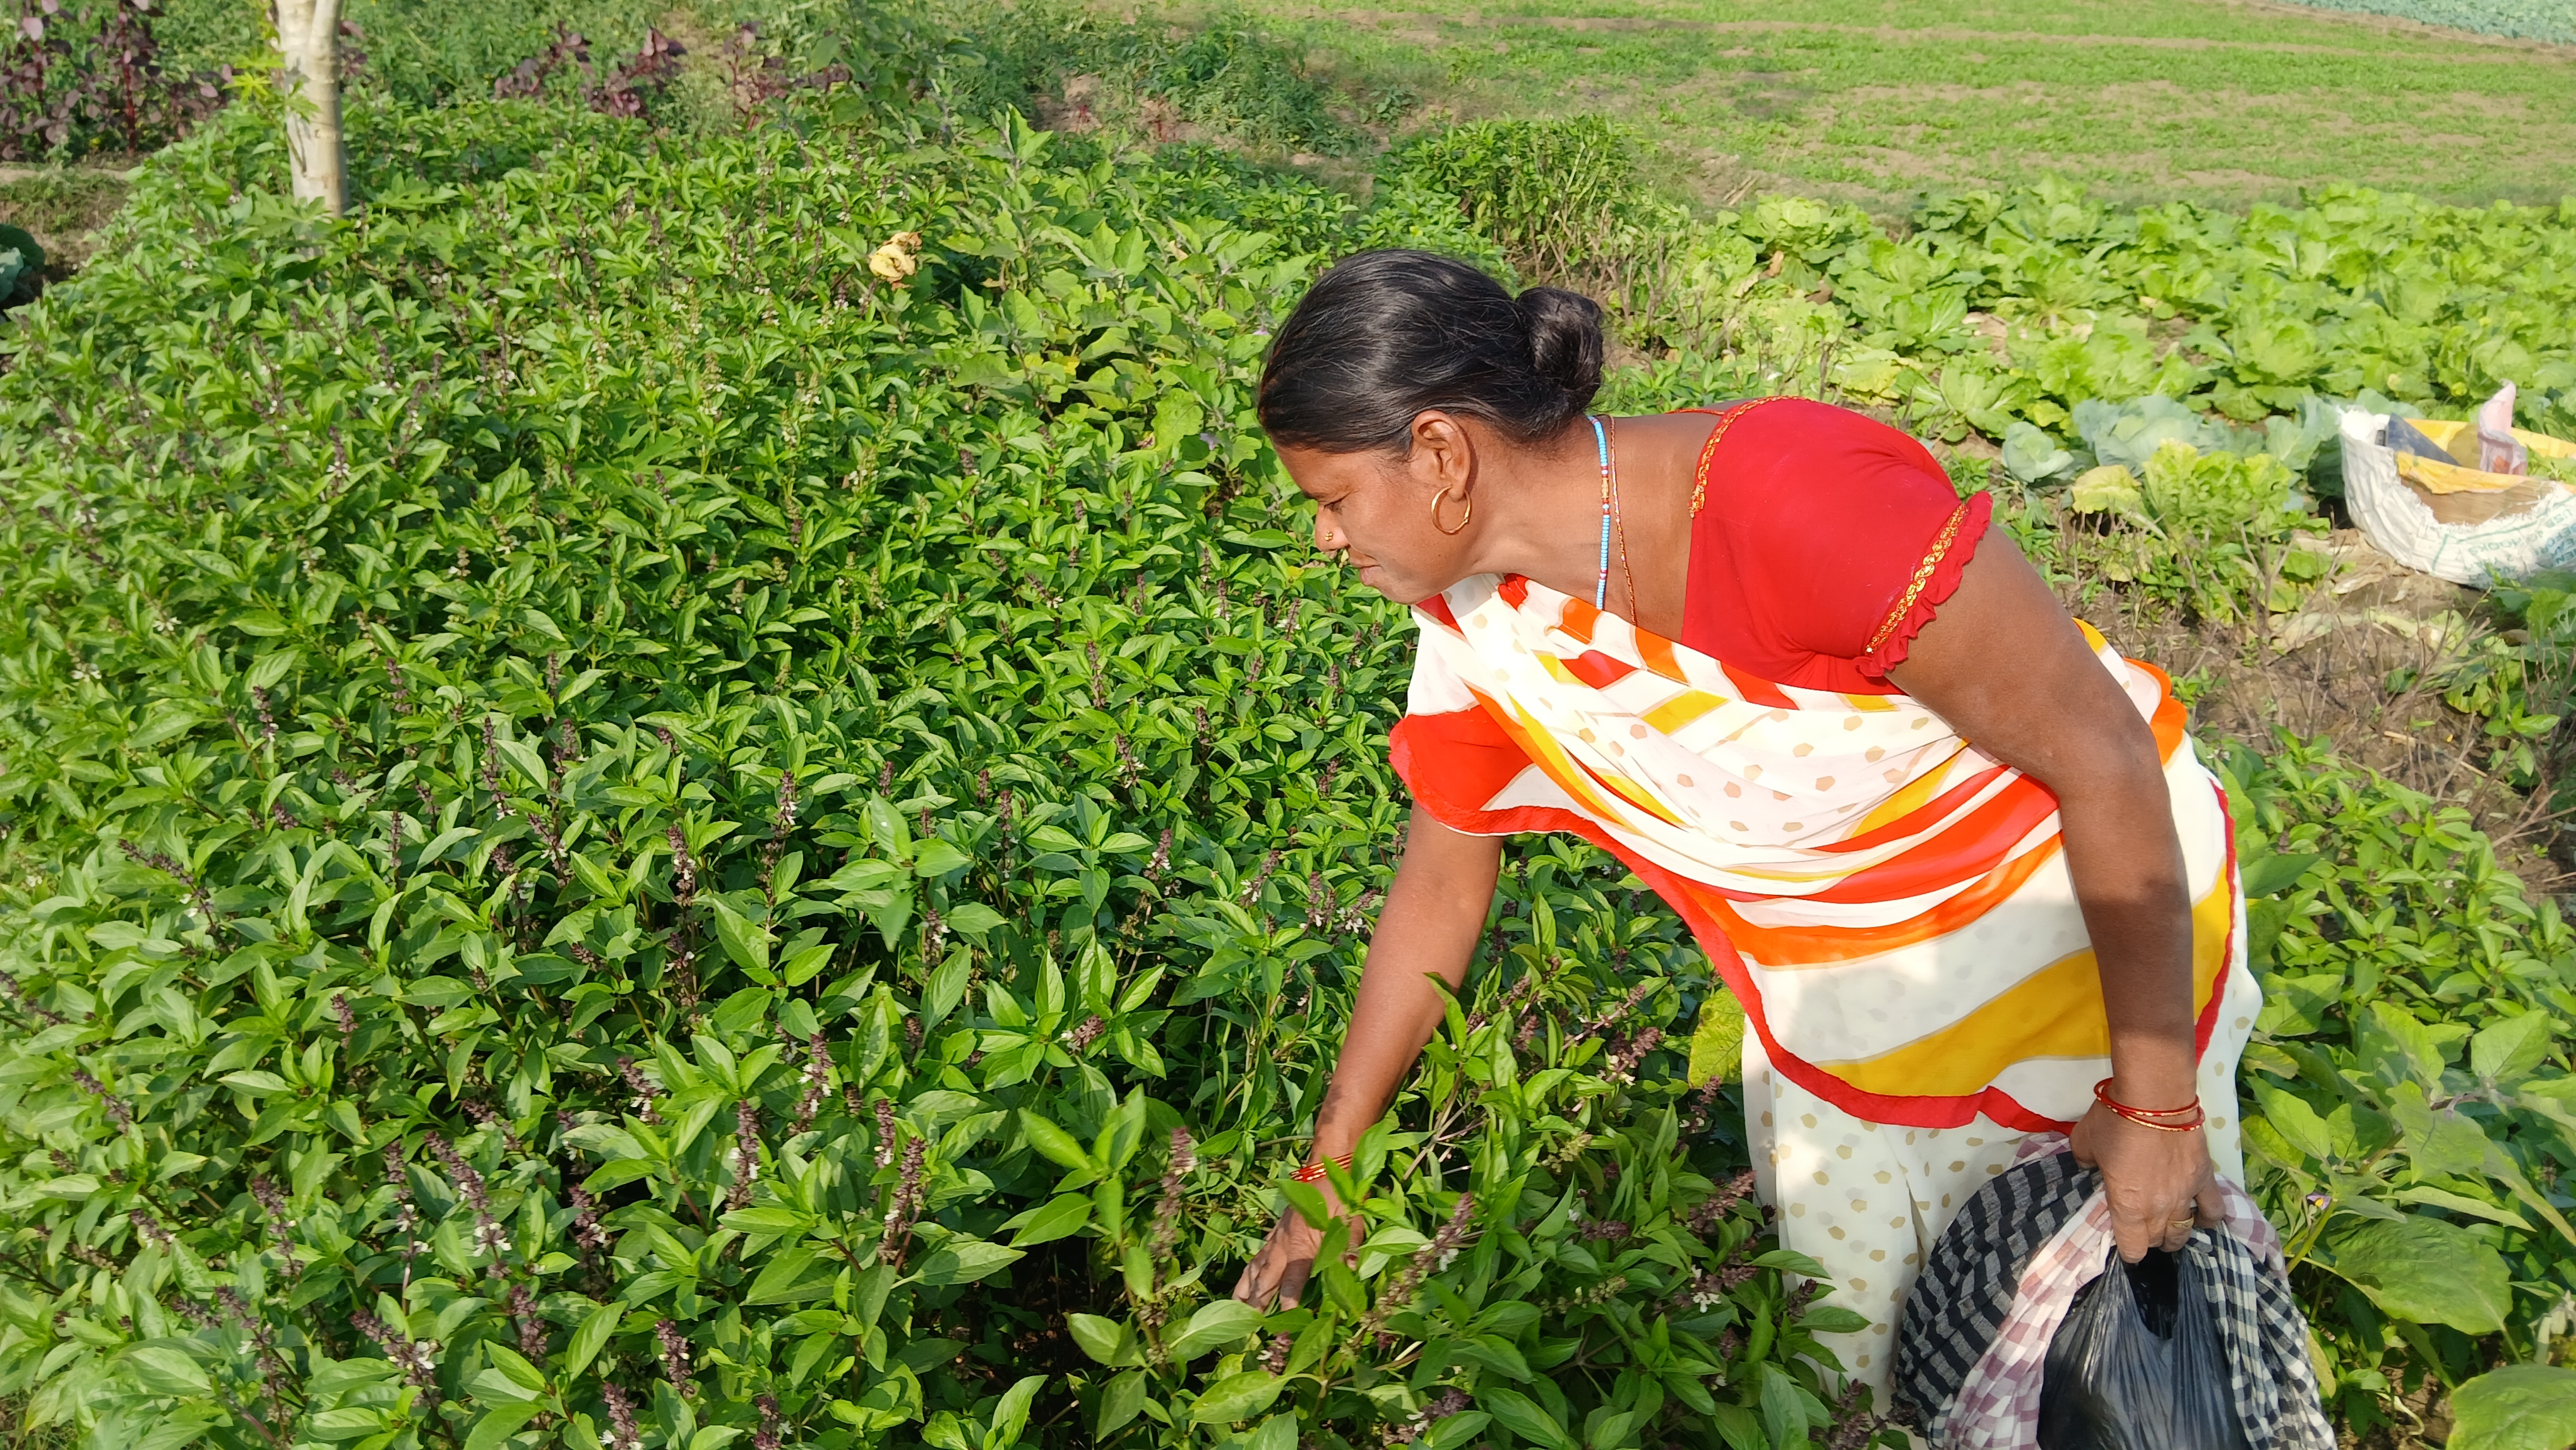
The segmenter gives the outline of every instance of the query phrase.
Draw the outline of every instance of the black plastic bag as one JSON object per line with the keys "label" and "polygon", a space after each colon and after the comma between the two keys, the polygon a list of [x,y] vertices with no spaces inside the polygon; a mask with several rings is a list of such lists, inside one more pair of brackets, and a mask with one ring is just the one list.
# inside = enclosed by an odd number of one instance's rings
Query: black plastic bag
{"label": "black plastic bag", "polygon": [[2037,1439],[2041,1450],[2249,1450],[2232,1397],[2227,1363],[2200,1270],[2190,1258],[2152,1249],[2137,1265],[2123,1264],[2114,1249],[2102,1275],[2078,1292],[2046,1355]]}

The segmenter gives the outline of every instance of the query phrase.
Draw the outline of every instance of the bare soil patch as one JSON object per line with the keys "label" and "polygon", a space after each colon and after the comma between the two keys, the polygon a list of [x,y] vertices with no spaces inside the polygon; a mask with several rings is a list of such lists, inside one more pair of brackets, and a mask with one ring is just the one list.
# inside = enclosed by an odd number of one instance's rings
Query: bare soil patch
{"label": "bare soil patch", "polygon": [[1957,105],[2008,103],[2033,104],[2045,99],[2049,88],[2044,82],[2028,79],[2018,79],[1991,85],[1977,85],[1955,82],[1916,82],[1898,85],[1858,85],[1842,93],[1850,104],[1887,103],[1903,106],[1930,104]]}
{"label": "bare soil patch", "polygon": [[2474,112],[2491,118],[2531,122],[2544,119],[2533,108],[2528,98],[2519,96],[2505,96],[2467,91],[2454,91],[2446,99],[2464,111]]}
{"label": "bare soil patch", "polygon": [[1754,165],[1742,153],[1718,151],[1710,148],[1676,145],[1666,148],[1675,161],[1679,180],[1695,199],[1715,209],[1732,209],[1757,193],[1790,189],[1799,184],[1792,177]]}
{"label": "bare soil patch", "polygon": [[2483,765],[2485,742],[2477,722],[2444,704],[2441,684],[2495,632],[2481,617],[2479,593],[2403,567],[2371,547],[2356,529],[2341,529],[2330,538],[2337,570],[2293,612],[2234,623],[2188,618],[2102,583],[2080,579],[2060,586],[2061,599],[2127,655],[2156,663],[2196,696],[2191,710],[2196,731],[2260,746],[2278,731],[2331,738],[2345,758],[2448,805],[2464,808],[2495,844],[2498,861],[2537,893],[2556,893],[2576,880],[2576,867],[2543,790],[2526,794]]}
{"label": "bare soil patch", "polygon": [[[1871,26],[1827,21],[1767,20],[1713,21],[1658,17],[1514,16],[1488,18],[1484,23],[1497,26],[1541,26],[1559,30],[1637,32],[1668,30],[1707,33],[1768,33],[1801,32],[1861,36],[1892,44],[1933,44],[1956,47],[1979,43],[2120,48],[2189,52],[2238,52],[2376,58],[2375,52],[2355,47],[2291,41],[2244,41],[2212,37],[2131,35],[1973,29],[1947,26],[1914,27],[1890,25]],[[1452,23],[1474,24],[1464,17]]]}
{"label": "bare soil patch", "polygon": [[132,162],[121,158],[110,164],[44,167],[0,167],[0,221],[26,229],[46,252],[45,276],[52,282],[70,276],[95,253],[97,233],[122,204],[130,187],[123,175]]}

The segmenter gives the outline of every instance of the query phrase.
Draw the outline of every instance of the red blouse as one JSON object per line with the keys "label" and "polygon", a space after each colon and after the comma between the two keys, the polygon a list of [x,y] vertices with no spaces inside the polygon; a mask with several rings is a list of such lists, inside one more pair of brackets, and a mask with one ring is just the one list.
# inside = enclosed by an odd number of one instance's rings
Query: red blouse
{"label": "red blouse", "polygon": [[1855,412],[1803,398],[1757,399],[1716,412],[1718,421],[1698,461],[1682,643],[1742,672],[1779,684],[1847,693],[1897,694],[1883,676],[1906,658],[1911,641],[1953,591],[1989,521],[1992,499],[1982,493],[1961,501],[1940,464],[1913,438]]}

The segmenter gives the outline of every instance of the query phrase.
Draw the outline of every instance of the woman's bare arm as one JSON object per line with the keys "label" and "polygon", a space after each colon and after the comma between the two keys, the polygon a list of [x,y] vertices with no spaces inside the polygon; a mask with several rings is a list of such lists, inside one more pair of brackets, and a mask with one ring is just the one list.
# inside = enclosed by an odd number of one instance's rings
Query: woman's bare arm
{"label": "woman's bare arm", "polygon": [[[1370,1124],[1376,1122],[1444,1015],[1443,1000],[1425,977],[1434,975],[1455,991],[1463,982],[1492,901],[1500,865],[1500,840],[1457,833],[1415,808],[1403,855],[1372,938],[1347,1033],[1317,1122],[1312,1151],[1316,1158],[1350,1153]],[[1295,1306],[1309,1276],[1320,1233],[1293,1210],[1284,1213],[1269,1239],[1238,1280],[1234,1297],[1258,1305]]]}
{"label": "woman's bare arm", "polygon": [[[2066,865],[2095,951],[2110,1032],[2114,1098],[2141,1107],[2169,1107],[2190,1101],[2196,1093],[2190,910],[2170,795],[2149,727],[2040,577],[1999,528],[1982,539],[1956,590],[1890,677],[1986,754],[2042,781],[2059,798]],[[2077,1126],[2076,1151],[2104,1169],[2120,1252],[2133,1261],[2151,1246],[2178,1247],[2198,1203],[2202,1222],[2215,1221],[2216,1204],[2205,1142],[2199,1133],[2169,1133],[2135,1125],[2096,1108]]]}

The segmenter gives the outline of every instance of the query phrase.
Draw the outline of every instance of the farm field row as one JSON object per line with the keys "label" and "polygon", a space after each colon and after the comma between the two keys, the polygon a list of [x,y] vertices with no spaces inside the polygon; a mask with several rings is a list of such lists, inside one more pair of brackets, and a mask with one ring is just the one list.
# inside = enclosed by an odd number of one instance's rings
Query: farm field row
{"label": "farm field row", "polygon": [[2057,174],[2119,201],[2194,199],[2234,206],[2294,200],[2302,188],[2347,182],[2455,200],[2553,202],[2576,188],[2576,46],[2508,45],[2339,14],[2208,0],[1979,4],[1648,0],[1476,4],[1444,0],[1385,11],[1313,5],[1306,0],[1250,0],[1245,12],[1356,71],[1406,78],[1418,94],[1466,117],[1606,113],[1656,137],[1667,152],[1661,172],[1688,193],[1719,204],[1773,189],[1854,201],[1888,213],[1925,189],[2027,184]]}
{"label": "farm field row", "polygon": [[2315,8],[2391,17],[2422,24],[2519,39],[2529,39],[2576,45],[2576,7],[2565,0],[2303,0]]}

